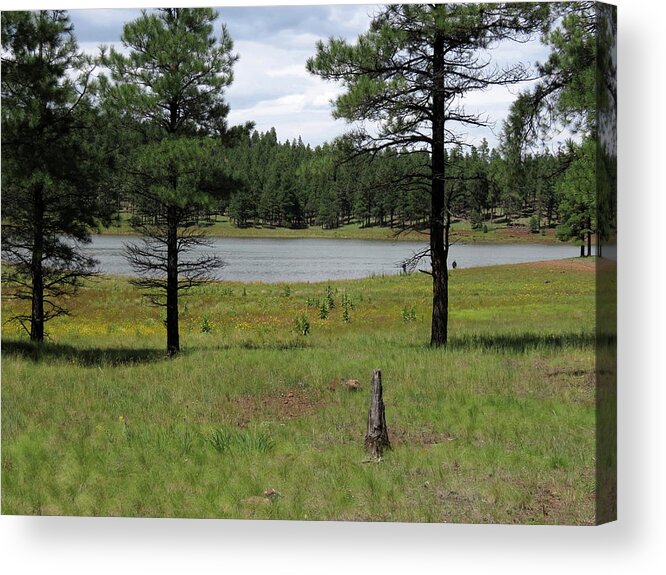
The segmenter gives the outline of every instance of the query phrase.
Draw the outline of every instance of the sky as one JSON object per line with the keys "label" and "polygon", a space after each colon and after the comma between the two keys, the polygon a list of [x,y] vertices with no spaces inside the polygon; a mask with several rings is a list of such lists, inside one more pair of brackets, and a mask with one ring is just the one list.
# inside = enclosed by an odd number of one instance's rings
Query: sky
{"label": "sky", "polygon": [[[376,5],[346,5],[253,6],[218,6],[219,22],[224,22],[234,42],[234,50],[240,57],[234,69],[234,81],[225,94],[231,110],[229,120],[232,125],[253,121],[260,132],[275,127],[279,140],[292,140],[300,136],[305,143],[315,146],[342,134],[349,126],[342,120],[333,120],[331,101],[344,90],[339,84],[325,81],[308,73],[305,68],[306,59],[315,54],[316,42],[333,36],[343,37],[352,42],[367,29]],[[109,9],[79,9],[69,11],[79,45],[87,52],[96,53],[100,44],[112,45],[121,50],[120,38],[123,24],[140,16],[140,10],[129,8]],[[478,144],[484,136],[494,148],[504,119],[519,87],[509,88],[498,87],[486,92],[473,94],[464,102],[468,111],[480,112],[490,119],[495,127],[472,130],[467,135],[468,143]],[[492,53],[501,64],[520,60],[530,64],[545,59],[548,51],[536,40],[534,43],[503,45]]]}

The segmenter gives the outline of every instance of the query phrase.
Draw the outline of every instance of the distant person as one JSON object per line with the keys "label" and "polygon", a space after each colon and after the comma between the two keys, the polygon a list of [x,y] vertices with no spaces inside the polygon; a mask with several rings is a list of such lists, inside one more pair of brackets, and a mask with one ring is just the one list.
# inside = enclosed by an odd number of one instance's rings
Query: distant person
{"label": "distant person", "polygon": [[452,263],[452,268],[455,269],[456,269],[457,265],[457,261],[456,263],[455,259]]}

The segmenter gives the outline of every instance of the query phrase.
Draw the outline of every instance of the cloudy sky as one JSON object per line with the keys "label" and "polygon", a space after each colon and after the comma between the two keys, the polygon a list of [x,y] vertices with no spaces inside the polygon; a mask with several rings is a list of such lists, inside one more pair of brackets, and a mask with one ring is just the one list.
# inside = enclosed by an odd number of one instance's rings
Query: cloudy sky
{"label": "cloudy sky", "polygon": [[[253,120],[260,132],[275,127],[280,140],[302,137],[305,142],[314,146],[330,140],[345,131],[345,122],[331,118],[331,102],[341,91],[341,87],[311,75],[305,69],[306,59],[314,54],[317,40],[333,36],[346,38],[351,41],[367,29],[375,5],[348,5],[339,5],[218,7],[221,21],[225,22],[240,58],[234,69],[234,81],[227,91],[227,98],[231,108],[230,122],[234,124]],[[100,44],[114,44],[119,50],[123,24],[139,16],[140,10],[129,8],[110,9],[79,9],[70,11],[77,39],[84,50],[95,54]],[[469,143],[477,143],[484,137],[494,146],[504,118],[518,88],[511,89],[501,88],[471,95],[465,102],[468,111],[483,112],[494,124],[494,129],[477,129],[468,134]],[[493,54],[502,65],[517,59],[531,64],[546,57],[546,50],[537,43],[502,46]]]}

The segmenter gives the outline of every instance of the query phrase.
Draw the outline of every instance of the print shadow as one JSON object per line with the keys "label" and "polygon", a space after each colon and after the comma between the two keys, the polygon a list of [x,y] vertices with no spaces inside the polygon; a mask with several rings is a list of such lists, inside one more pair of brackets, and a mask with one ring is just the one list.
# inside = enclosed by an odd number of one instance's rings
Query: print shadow
{"label": "print shadow", "polygon": [[567,347],[597,347],[613,345],[615,341],[615,336],[611,334],[579,333],[541,334],[527,332],[515,334],[476,334],[451,337],[447,345],[448,349],[454,350],[483,349],[501,351],[522,352],[534,349],[559,349]]}
{"label": "print shadow", "polygon": [[152,349],[110,348],[78,348],[68,345],[57,344],[46,342],[38,344],[26,341],[2,340],[2,356],[8,356],[21,357],[39,363],[58,360],[68,362],[85,367],[112,366],[123,366],[150,363],[167,360],[168,356],[164,350]]}

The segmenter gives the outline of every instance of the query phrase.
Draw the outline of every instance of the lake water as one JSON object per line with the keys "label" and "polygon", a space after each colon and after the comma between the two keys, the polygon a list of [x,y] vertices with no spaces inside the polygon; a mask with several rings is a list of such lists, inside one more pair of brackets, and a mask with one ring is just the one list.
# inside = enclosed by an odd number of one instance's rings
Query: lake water
{"label": "lake water", "polygon": [[[205,248],[200,251],[218,254],[227,264],[217,272],[217,278],[223,280],[249,282],[314,282],[341,279],[353,279],[375,275],[400,273],[402,261],[426,247],[426,243],[406,241],[375,241],[363,240],[268,238],[212,238],[212,248]],[[450,249],[449,266],[454,260],[458,268],[462,268],[569,258],[579,255],[579,248],[571,245],[515,244],[455,244]],[[84,246],[84,252],[96,258],[103,273],[118,275],[133,275],[123,256],[123,248],[126,243],[137,239],[124,236],[99,235],[92,237],[92,243]],[[423,259],[420,268],[428,269],[428,262]]]}

